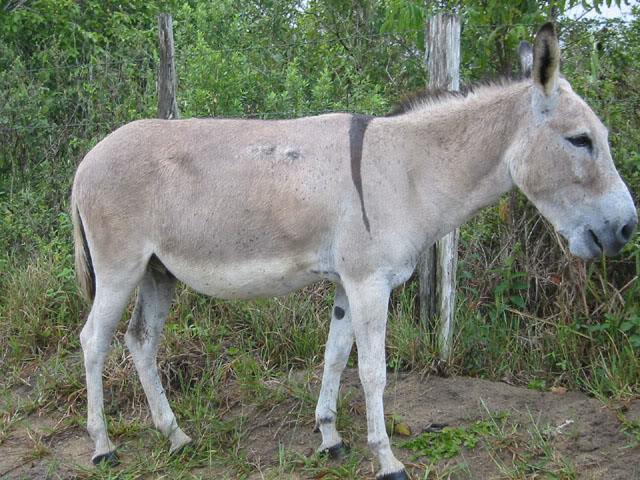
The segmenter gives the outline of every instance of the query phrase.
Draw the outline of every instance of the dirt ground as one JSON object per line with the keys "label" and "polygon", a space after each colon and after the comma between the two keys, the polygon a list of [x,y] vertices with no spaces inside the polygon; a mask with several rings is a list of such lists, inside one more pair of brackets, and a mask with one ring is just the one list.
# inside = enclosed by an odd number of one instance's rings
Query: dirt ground
{"label": "dirt ground", "polygon": [[[441,460],[436,467],[442,471],[453,465],[464,463],[466,467],[454,474],[428,478],[470,478],[479,480],[506,478],[566,478],[546,475],[535,471],[518,476],[508,475],[497,466],[522,450],[526,451],[533,440],[526,433],[532,429],[543,433],[552,450],[543,454],[562,457],[573,465],[575,476],[569,478],[624,480],[640,479],[640,446],[622,431],[622,425],[613,408],[605,406],[598,400],[577,392],[541,392],[476,378],[421,376],[414,374],[390,374],[385,405],[387,413],[400,416],[416,436],[432,424],[446,424],[452,427],[464,426],[487,416],[488,412],[508,413],[510,423],[524,426],[521,433],[503,438],[509,445],[499,451],[502,458],[495,458],[495,451],[479,446],[448,460]],[[89,437],[80,426],[72,426],[62,430],[55,428],[58,418],[32,415],[26,427],[19,427],[12,431],[0,447],[0,479],[80,478],[88,474],[79,475],[79,467],[92,468],[89,463],[92,447]],[[247,435],[241,440],[241,448],[246,451],[248,461],[257,467],[249,479],[271,478],[268,473],[278,462],[281,449],[311,456],[319,443],[319,435],[312,432],[312,419],[303,422],[291,418],[297,415],[292,409],[293,402],[285,400],[266,413],[244,408]],[[350,432],[345,432],[345,438],[355,447],[366,451],[365,410],[356,370],[347,370],[344,377],[342,394],[347,393],[347,411],[355,418]],[[424,458],[419,465],[411,457],[411,452],[398,447],[405,439],[394,438],[395,451],[408,466],[413,478],[424,478]],[[640,399],[620,405],[629,421],[640,421]],[[364,475],[373,478],[374,466],[367,454],[362,462]],[[193,472],[205,478],[216,478],[212,471]],[[319,478],[301,473],[284,478]],[[48,474],[55,469],[55,475]]]}

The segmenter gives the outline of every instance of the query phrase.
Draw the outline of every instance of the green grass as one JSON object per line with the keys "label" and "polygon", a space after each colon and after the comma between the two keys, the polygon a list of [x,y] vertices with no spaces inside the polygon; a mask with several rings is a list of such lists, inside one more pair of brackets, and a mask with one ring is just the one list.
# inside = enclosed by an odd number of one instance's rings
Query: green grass
{"label": "green grass", "polygon": [[483,451],[493,462],[500,478],[510,479],[535,478],[564,479],[568,480],[578,478],[575,468],[569,458],[563,456],[554,445],[554,437],[565,434],[547,425],[541,425],[529,411],[525,421],[518,420],[512,412],[499,411],[495,412],[490,411],[485,407],[485,417],[460,427],[446,427],[439,431],[425,432],[399,445],[414,453],[414,460],[420,460],[422,479],[456,478],[475,477],[464,459],[475,450]]}
{"label": "green grass", "polygon": [[[493,429],[488,429],[493,436],[488,443],[488,450],[500,473],[506,478],[512,479],[529,478],[543,478],[569,480],[578,479],[576,470],[571,460],[561,455],[554,446],[553,441],[554,436],[561,434],[549,426],[544,427],[528,412],[529,422],[522,424],[503,424],[500,428],[492,416]],[[509,463],[502,460],[499,454],[502,451],[508,451],[511,457]],[[520,445],[523,440],[527,443],[525,449]]]}
{"label": "green grass", "polygon": [[[246,302],[228,302],[203,297],[184,287],[178,288],[159,353],[159,369],[177,417],[197,443],[178,457],[167,457],[167,442],[145,420],[145,398],[123,342],[126,320],[118,328],[104,376],[109,432],[127,457],[119,470],[73,468],[77,478],[134,478],[163,475],[186,478],[247,478],[258,470],[267,478],[356,478],[372,472],[367,449],[356,444],[345,461],[337,464],[308,452],[304,454],[281,447],[278,466],[251,465],[246,446],[252,415],[268,415],[276,432],[282,422],[310,431],[313,427],[317,376],[327,334],[333,291],[329,284],[319,284],[287,297]],[[606,402],[633,398],[640,394],[640,349],[637,343],[640,287],[616,276],[619,272],[606,263],[584,266],[562,260],[559,276],[578,278],[567,285],[548,283],[536,290],[541,274],[527,268],[521,247],[514,247],[508,257],[492,257],[462,252],[453,354],[448,372],[499,380],[544,392],[555,385],[586,392]],[[25,257],[16,253],[2,257],[0,277],[0,388],[8,394],[0,402],[0,449],[15,432],[26,430],[33,415],[49,415],[64,419],[58,428],[83,429],[86,415],[84,375],[78,335],[88,309],[76,291],[72,270],[68,219],[63,215],[56,220],[59,230],[53,241],[45,242]],[[551,478],[577,478],[572,463],[558,454],[543,427],[510,423],[495,414],[479,421],[487,430],[475,430],[472,424],[422,438],[426,450],[412,468],[423,478],[466,478],[469,467],[462,458],[472,445],[490,455],[504,478],[524,478],[536,475]],[[432,328],[417,321],[415,281],[395,290],[390,306],[387,342],[387,364],[391,376],[403,372],[425,373],[439,371],[437,338]],[[354,409],[363,410],[354,399],[355,391],[348,388],[342,391],[337,424],[350,444],[366,438],[364,427],[353,421]],[[70,468],[52,457],[49,439],[33,429],[28,460],[45,460],[53,472]],[[470,225],[464,233],[465,248],[471,249],[487,231]],[[634,422],[621,421],[621,427],[637,445],[638,427]],[[476,222],[496,222],[490,211]],[[348,365],[356,366],[355,349]],[[522,437],[532,446],[521,448]],[[134,456],[144,450],[144,459]],[[513,460],[504,461],[505,451]],[[27,233],[34,225],[24,224]]]}
{"label": "green grass", "polygon": [[[54,457],[48,442],[53,436],[78,427],[84,420],[76,413],[63,418],[54,428],[45,431],[27,428],[31,448],[24,462],[45,459],[51,473],[71,471],[74,478],[100,479],[132,479],[150,476],[154,478],[216,478],[245,479],[259,470],[267,479],[294,478],[347,479],[366,478],[371,474],[369,453],[363,444],[353,446],[347,456],[338,462],[317,454],[302,454],[279,445],[276,463],[268,466],[252,464],[240,444],[247,434],[246,423],[242,415],[229,420],[221,420],[216,410],[195,407],[202,401],[197,391],[179,398],[177,404],[184,408],[193,407],[191,414],[180,419],[198,441],[176,456],[167,455],[167,442],[148,422],[122,414],[110,413],[109,432],[121,452],[122,465],[115,469],[107,466],[87,467],[65,465]],[[530,415],[528,421],[520,423],[507,412],[487,412],[484,418],[459,427],[444,428],[441,432],[425,433],[416,436],[410,441],[395,444],[398,449],[406,448],[415,454],[415,461],[408,463],[415,478],[433,479],[462,478],[471,473],[462,453],[478,449],[491,457],[504,478],[520,479],[535,472],[545,478],[576,479],[570,461],[559,454],[554,446],[550,428],[542,426]],[[282,379],[282,383],[290,393],[288,402],[294,410],[299,409],[301,418],[312,414],[312,406],[308,404],[304,377],[297,380]],[[502,461],[505,453],[513,458],[513,462]],[[249,397],[242,397],[243,402],[251,403]],[[349,415],[342,409],[340,416]],[[305,424],[300,426],[310,429],[311,425]],[[277,424],[281,419],[273,419]]]}
{"label": "green grass", "polygon": [[[577,315],[572,318],[555,317],[548,319],[529,314],[525,310],[501,307],[502,293],[488,292],[494,297],[483,300],[485,294],[462,287],[458,296],[453,356],[450,367],[453,373],[500,379],[507,377],[514,383],[542,390],[555,385],[582,390],[603,398],[628,398],[640,393],[640,350],[634,342],[638,287],[633,285],[624,292],[624,304],[610,306],[601,324]],[[182,393],[197,385],[214,391],[219,382],[229,376],[243,378],[243,388],[259,392],[262,378],[296,369],[304,369],[321,364],[332,300],[332,290],[329,285],[322,284],[284,298],[246,302],[224,302],[203,297],[183,288],[179,289],[167,324],[159,357],[163,380]],[[7,388],[18,384],[37,367],[44,367],[43,376],[55,379],[45,391],[56,397],[67,397],[82,389],[78,334],[87,311],[76,291],[70,271],[70,252],[46,251],[26,264],[10,258],[7,269],[0,277],[0,290],[5,292],[0,308],[0,349],[2,384]],[[417,321],[415,298],[417,287],[415,283],[400,288],[393,296],[387,338],[387,365],[394,371],[431,371],[438,357],[434,332]],[[115,367],[107,372],[107,377],[140,396],[141,389],[130,380],[131,366],[125,372]],[[120,339],[127,322],[123,322],[116,337],[116,352],[126,355]]]}

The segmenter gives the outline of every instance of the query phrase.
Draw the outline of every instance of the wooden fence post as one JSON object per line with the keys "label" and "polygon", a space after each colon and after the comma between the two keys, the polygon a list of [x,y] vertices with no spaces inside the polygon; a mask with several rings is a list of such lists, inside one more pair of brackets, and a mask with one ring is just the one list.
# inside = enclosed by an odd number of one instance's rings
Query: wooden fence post
{"label": "wooden fence post", "polygon": [[172,21],[171,15],[167,14],[159,14],[158,19],[159,29],[158,34],[160,57],[160,61],[158,73],[158,117],[164,119],[174,119],[179,117],[179,113],[176,98],[177,82],[174,58],[174,47]]}
{"label": "wooden fence post", "polygon": [[[442,360],[447,363],[451,353],[453,334],[453,319],[455,308],[455,297],[457,254],[459,231],[456,229],[427,250],[419,263],[420,299],[420,314],[422,322],[431,322],[434,317],[439,317],[439,344]],[[426,59],[430,89],[444,89],[452,91],[459,91],[460,47],[460,21],[458,16],[449,14],[439,14],[429,19],[427,29],[427,55]]]}

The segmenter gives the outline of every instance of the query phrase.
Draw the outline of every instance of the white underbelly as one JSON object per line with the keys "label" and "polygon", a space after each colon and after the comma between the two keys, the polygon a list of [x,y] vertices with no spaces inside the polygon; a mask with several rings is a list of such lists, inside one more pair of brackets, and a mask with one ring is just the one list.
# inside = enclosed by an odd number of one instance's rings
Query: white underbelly
{"label": "white underbelly", "polygon": [[213,260],[204,264],[195,264],[164,256],[161,260],[168,270],[179,280],[200,293],[223,299],[245,299],[283,295],[324,278],[319,268],[314,268],[314,262],[289,259],[277,259],[237,261],[232,263],[218,263]]}

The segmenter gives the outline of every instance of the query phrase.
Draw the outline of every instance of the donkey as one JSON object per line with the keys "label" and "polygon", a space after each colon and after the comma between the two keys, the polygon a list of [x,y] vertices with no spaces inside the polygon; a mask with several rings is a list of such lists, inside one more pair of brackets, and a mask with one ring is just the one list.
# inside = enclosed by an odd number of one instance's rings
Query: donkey
{"label": "donkey", "polygon": [[559,44],[552,24],[545,24],[535,36],[531,78],[482,86],[467,94],[418,103],[404,113],[384,118],[341,113],[274,121],[228,119],[142,120],[125,125],[94,146],[78,167],[72,191],[76,270],[81,288],[94,303],[80,337],[84,355],[88,403],[87,429],[95,444],[93,462],[116,462],[115,447],[108,437],[103,412],[102,370],[116,325],[134,289],[138,287],[137,301],[125,338],[146,395],[155,426],[170,440],[172,453],[192,441],[177,424],[158,375],[155,356],[177,279],[201,293],[227,299],[282,295],[324,278],[336,283],[335,300],[324,358],[324,371],[315,416],[323,440],[318,450],[336,454],[345,446],[336,428],[336,407],[340,378],[355,340],[357,346],[359,374],[366,398],[368,444],[379,463],[378,480],[408,479],[404,466],[393,454],[384,424],[383,395],[386,380],[385,335],[390,290],[409,279],[423,250],[516,185],[567,240],[572,253],[585,259],[617,253],[633,234],[638,220],[634,204],[612,161],[605,126],[559,74]]}

